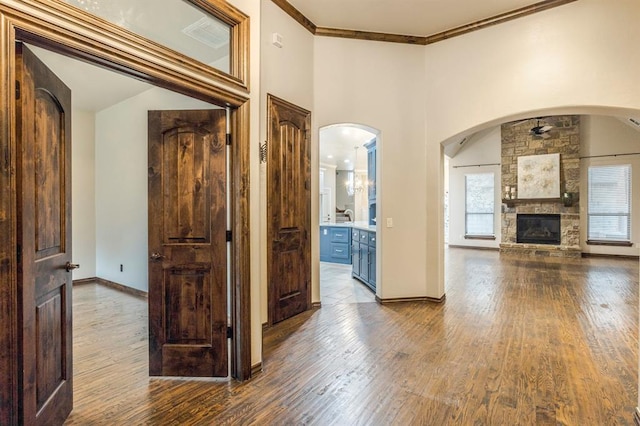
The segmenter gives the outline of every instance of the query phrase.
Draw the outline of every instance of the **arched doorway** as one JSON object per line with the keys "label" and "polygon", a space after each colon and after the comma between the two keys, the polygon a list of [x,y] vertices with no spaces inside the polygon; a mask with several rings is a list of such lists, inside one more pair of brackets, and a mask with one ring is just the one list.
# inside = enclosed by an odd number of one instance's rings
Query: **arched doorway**
{"label": "arched doorway", "polygon": [[377,220],[378,190],[381,176],[377,172],[379,131],[369,126],[349,123],[342,123],[321,127],[319,131],[319,178],[320,274],[320,296],[322,304],[363,303],[374,301],[379,277],[377,261]]}

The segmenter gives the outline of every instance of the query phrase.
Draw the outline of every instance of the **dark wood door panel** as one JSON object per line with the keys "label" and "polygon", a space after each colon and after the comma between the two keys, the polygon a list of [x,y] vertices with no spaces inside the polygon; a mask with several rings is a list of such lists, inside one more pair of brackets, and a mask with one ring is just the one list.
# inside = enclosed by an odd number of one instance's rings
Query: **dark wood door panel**
{"label": "dark wood door panel", "polygon": [[269,322],[273,324],[309,309],[311,305],[310,230],[310,112],[270,95],[268,99],[268,139],[269,143],[267,183],[268,193],[267,207],[268,273]]}
{"label": "dark wood door panel", "polygon": [[226,110],[191,110],[187,111],[149,111],[149,274],[150,374],[169,376],[228,376],[227,324],[226,215]]}
{"label": "dark wood door panel", "polygon": [[36,389],[37,411],[41,410],[45,405],[49,397],[54,394],[57,388],[64,385],[66,376],[67,359],[64,349],[64,339],[63,335],[65,323],[65,285],[44,296],[42,302],[36,304],[36,358],[37,366]]}
{"label": "dark wood door panel", "polygon": [[167,332],[167,344],[206,344],[210,341],[212,332],[210,323],[211,313],[210,286],[211,278],[208,270],[187,269],[183,270],[166,270],[165,275],[165,289]]}
{"label": "dark wood door panel", "polygon": [[44,120],[36,120],[35,127],[35,196],[36,203],[35,218],[35,236],[37,257],[41,258],[63,252],[64,234],[63,220],[64,210],[64,194],[61,190],[64,186],[64,151],[60,153],[61,147],[59,142],[64,140],[64,112],[51,93],[41,88],[37,88],[35,97],[36,117],[49,117]]}
{"label": "dark wood door panel", "polygon": [[71,92],[39,59],[19,42],[16,46],[16,76],[21,95],[16,102],[18,161],[17,183],[18,187],[18,244],[19,250],[18,279],[21,296],[20,317],[21,323],[22,374],[20,378],[21,421],[26,424],[61,424],[71,411],[73,403],[72,372],[71,274],[65,267],[71,260],[71,221],[70,214],[71,192],[71,142],[70,138],[71,120]]}

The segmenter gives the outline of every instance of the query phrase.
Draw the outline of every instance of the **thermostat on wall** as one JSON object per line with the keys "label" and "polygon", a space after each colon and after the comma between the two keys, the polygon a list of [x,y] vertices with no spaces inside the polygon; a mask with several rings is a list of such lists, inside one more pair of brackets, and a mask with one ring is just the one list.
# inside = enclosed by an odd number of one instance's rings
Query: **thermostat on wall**
{"label": "thermostat on wall", "polygon": [[273,33],[272,36],[272,44],[277,47],[280,48],[284,47],[283,46],[283,36],[278,33]]}

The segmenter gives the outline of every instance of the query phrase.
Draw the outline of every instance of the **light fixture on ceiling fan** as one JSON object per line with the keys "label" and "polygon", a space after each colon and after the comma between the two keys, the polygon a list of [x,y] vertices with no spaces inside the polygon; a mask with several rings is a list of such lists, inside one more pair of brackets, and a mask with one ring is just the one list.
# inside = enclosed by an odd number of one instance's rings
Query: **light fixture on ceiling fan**
{"label": "light fixture on ceiling fan", "polygon": [[536,136],[540,136],[545,137],[543,136],[552,129],[554,127],[548,124],[540,125],[540,119],[537,119],[537,125],[530,129],[530,134]]}

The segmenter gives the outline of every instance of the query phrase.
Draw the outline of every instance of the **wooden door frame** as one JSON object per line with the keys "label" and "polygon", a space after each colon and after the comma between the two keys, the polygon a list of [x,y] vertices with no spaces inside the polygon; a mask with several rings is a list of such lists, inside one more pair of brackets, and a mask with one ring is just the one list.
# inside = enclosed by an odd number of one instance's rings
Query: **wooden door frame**
{"label": "wooden door frame", "polygon": [[230,126],[234,135],[231,147],[231,202],[230,206],[233,237],[231,245],[231,306],[233,333],[231,354],[232,376],[240,381],[251,377],[249,204],[249,114],[248,57],[249,17],[222,0],[189,0],[194,4],[228,23],[232,29],[231,75],[223,73],[66,4],[60,0],[50,0],[46,3],[35,0],[3,0],[0,4],[0,113],[0,259],[0,324],[5,324],[0,329],[0,424],[17,424],[19,408],[18,384],[21,355],[17,342],[19,318],[20,285],[17,281],[17,264],[16,141],[15,41],[20,40],[133,77],[140,80],[208,102],[231,108]]}

